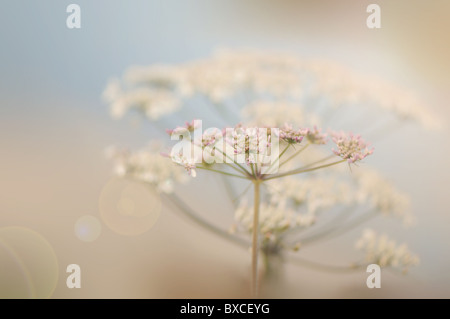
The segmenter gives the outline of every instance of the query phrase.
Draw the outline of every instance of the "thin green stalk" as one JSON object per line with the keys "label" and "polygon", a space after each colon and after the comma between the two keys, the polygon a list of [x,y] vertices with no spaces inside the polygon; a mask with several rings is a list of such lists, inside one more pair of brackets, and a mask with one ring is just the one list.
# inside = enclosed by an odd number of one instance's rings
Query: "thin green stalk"
{"label": "thin green stalk", "polygon": [[255,173],[254,164],[252,163],[249,165],[251,166],[252,176],[255,177],[256,177]]}
{"label": "thin green stalk", "polygon": [[242,175],[238,175],[222,171],[213,169],[200,166],[196,166],[196,168],[205,170],[209,170],[210,171],[219,173],[225,175],[239,178],[248,180],[248,177]]}
{"label": "thin green stalk", "polygon": [[264,178],[264,180],[269,180],[278,178],[286,176],[298,174],[313,171],[319,169],[328,167],[342,163],[347,160],[344,159],[342,160],[319,166],[310,168],[302,168],[296,169],[283,173],[275,175],[270,177]]}
{"label": "thin green stalk", "polygon": [[298,155],[308,147],[311,143],[309,143],[307,144],[303,147],[297,151],[287,159],[284,162],[280,163],[279,169],[280,168],[292,159]]}
{"label": "thin green stalk", "polygon": [[[229,159],[235,164],[243,171],[241,172],[247,175],[250,175],[249,171],[247,171],[247,169],[240,164],[236,162],[230,157],[225,153],[218,149],[215,149],[218,151],[223,154],[223,155]],[[231,164],[229,163],[228,163],[225,161],[226,164]]]}
{"label": "thin green stalk", "polygon": [[312,261],[306,259],[295,257],[297,258],[289,258],[288,261],[296,265],[307,267],[314,270],[318,271],[333,272],[343,273],[344,272],[354,272],[355,270],[359,270],[365,267],[365,265],[363,264],[352,264],[348,266],[339,266],[323,264],[318,262]]}
{"label": "thin green stalk", "polygon": [[276,159],[269,167],[266,174],[270,174],[270,172],[273,166],[278,162],[279,162],[280,159],[288,149],[291,145],[292,144],[288,144],[281,153]]}
{"label": "thin green stalk", "polygon": [[[349,207],[353,209],[346,209],[348,208],[343,209],[339,212],[325,225],[317,230],[312,236],[319,234],[327,233],[334,230],[342,225],[351,215],[353,213],[356,211],[355,207]],[[289,230],[284,234],[287,236],[292,236],[293,234],[297,234],[305,230],[309,229],[309,227],[299,226]],[[295,243],[299,242],[299,240],[293,240],[290,242]],[[318,211],[317,216],[321,213]]]}
{"label": "thin green stalk", "polygon": [[317,242],[321,240],[328,240],[339,236],[359,226],[365,222],[376,216],[376,211],[372,211],[369,213],[367,213],[357,218],[353,218],[350,222],[345,225],[341,227],[336,227],[336,228],[326,232],[323,232],[309,236],[300,241],[302,245],[306,245]]}
{"label": "thin green stalk", "polygon": [[226,165],[230,167],[239,173],[243,174],[245,176],[249,176],[249,173],[248,172],[244,172],[235,166],[234,166],[230,163],[223,163]]}
{"label": "thin green stalk", "polygon": [[252,185],[252,183],[248,183],[250,184],[245,188],[243,192],[232,200],[234,204],[235,203],[241,198],[241,197],[245,195]]}
{"label": "thin green stalk", "polygon": [[254,186],[254,213],[253,218],[252,241],[252,266],[251,287],[252,297],[255,298],[258,296],[258,266],[259,244],[259,221],[260,199],[260,180],[256,180],[253,182]]}

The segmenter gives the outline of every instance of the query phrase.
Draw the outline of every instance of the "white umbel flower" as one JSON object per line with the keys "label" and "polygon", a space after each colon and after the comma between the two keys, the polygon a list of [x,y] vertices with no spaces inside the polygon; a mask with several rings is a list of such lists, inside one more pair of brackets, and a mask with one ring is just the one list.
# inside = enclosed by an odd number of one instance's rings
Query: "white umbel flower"
{"label": "white umbel flower", "polygon": [[270,184],[268,189],[272,203],[285,200],[289,200],[293,202],[294,206],[299,207],[305,207],[307,213],[313,215],[320,211],[323,211],[339,204],[347,205],[351,204],[353,200],[351,187],[348,183],[342,182],[335,178],[322,176],[307,176],[302,178],[288,177],[284,178]]}
{"label": "white umbel flower", "polygon": [[[310,214],[300,214],[293,209],[288,207],[286,201],[278,201],[280,202],[265,203],[261,203],[259,214],[259,229],[264,238],[272,241],[277,239],[280,234],[291,228],[298,227],[307,227],[312,225],[315,221],[314,215]],[[235,219],[247,232],[251,233],[253,229],[253,218],[254,210],[253,206],[248,205],[246,201],[242,201],[235,212]]]}
{"label": "white umbel flower", "polygon": [[103,94],[103,98],[110,104],[110,108],[111,116],[117,119],[123,117],[126,112],[130,109],[136,109],[140,111],[151,120],[156,120],[165,115],[173,113],[180,108],[180,101],[173,93],[173,92],[165,88],[135,87],[124,92],[117,80],[111,80]]}
{"label": "white umbel flower", "polygon": [[168,193],[172,193],[176,183],[186,183],[188,178],[182,168],[176,165],[168,158],[161,155],[159,151],[160,148],[158,144],[154,144],[147,148],[134,152],[119,150],[111,146],[106,152],[108,157],[112,158],[115,162],[115,174],[122,177],[125,176],[154,185],[158,192]]}
{"label": "white umbel flower", "polygon": [[286,123],[287,119],[292,122],[302,124],[300,125],[309,127],[316,125],[320,125],[320,120],[317,115],[306,112],[304,107],[300,104],[288,101],[277,101],[257,100],[244,107],[241,112],[242,117],[244,118],[249,125],[256,125],[270,127],[281,127]]}
{"label": "white umbel flower", "polygon": [[359,203],[363,204],[367,204],[381,213],[386,216],[392,216],[401,219],[404,225],[407,226],[413,225],[415,220],[411,210],[411,205],[409,196],[395,188],[393,184],[388,179],[384,177],[377,171],[368,167],[355,171],[355,175],[357,186],[355,194]]}
{"label": "white umbel flower", "polygon": [[364,251],[366,255],[365,260],[368,263],[373,263],[377,264],[381,267],[386,267],[390,266],[402,269],[405,273],[410,266],[414,266],[419,263],[419,259],[415,254],[411,253],[405,244],[399,245],[393,240],[389,239],[386,235],[379,235],[374,231],[370,229],[364,230],[361,238],[356,243],[356,248]]}

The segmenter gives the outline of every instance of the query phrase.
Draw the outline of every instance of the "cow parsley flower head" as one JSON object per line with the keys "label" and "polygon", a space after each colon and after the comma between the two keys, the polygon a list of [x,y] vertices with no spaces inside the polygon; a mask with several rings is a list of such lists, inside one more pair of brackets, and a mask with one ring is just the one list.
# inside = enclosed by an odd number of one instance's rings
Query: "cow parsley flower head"
{"label": "cow parsley flower head", "polygon": [[193,177],[196,177],[196,172],[195,167],[196,169],[196,163],[194,159],[193,158],[180,155],[177,154],[172,156],[172,160],[176,163],[180,165],[185,168],[185,170],[189,173],[187,174]]}
{"label": "cow parsley flower head", "polygon": [[153,143],[149,147],[135,152],[131,152],[124,150],[120,150],[114,147],[111,147],[106,150],[106,155],[115,161],[115,174],[121,177],[125,176],[154,185],[157,191],[165,193],[172,193],[176,183],[187,183],[187,177],[183,170],[176,166],[168,159],[160,155],[161,144],[157,143]]}
{"label": "cow parsley flower head", "polygon": [[411,204],[409,196],[395,188],[393,184],[390,181],[375,170],[365,167],[364,170],[357,170],[354,175],[358,186],[355,190],[355,198],[362,204],[368,204],[386,216],[393,216],[401,219],[404,225],[407,226],[414,224],[415,220],[411,210]]}
{"label": "cow parsley flower head", "polygon": [[389,239],[386,235],[379,235],[374,231],[370,229],[364,230],[361,238],[356,243],[356,249],[364,250],[366,255],[365,260],[368,263],[373,263],[377,264],[381,267],[385,267],[390,266],[402,269],[405,273],[410,266],[414,266],[419,263],[419,259],[416,255],[409,251],[407,246],[405,244],[399,245],[393,240]]}
{"label": "cow parsley flower head", "polygon": [[[279,239],[279,236],[289,229],[296,227],[310,227],[315,221],[315,216],[312,214],[301,214],[297,212],[292,208],[288,206],[286,201],[278,201],[280,202],[261,203],[259,219],[259,230],[265,240],[273,242]],[[254,208],[245,201],[242,201],[235,212],[235,219],[239,225],[243,227],[245,231],[251,233],[253,229],[253,216]]]}
{"label": "cow parsley flower head", "polygon": [[295,130],[292,125],[285,123],[284,128],[283,126],[280,130],[280,136],[279,134],[280,139],[290,144],[297,144],[301,143],[304,137],[308,134],[309,130],[307,129],[299,129]]}
{"label": "cow parsley flower head", "polygon": [[130,109],[135,109],[141,112],[151,120],[157,120],[163,116],[174,112],[180,108],[180,101],[171,90],[165,88],[145,87],[135,87],[126,91],[123,91],[118,80],[112,80],[103,93],[103,97],[110,105],[111,116],[117,119],[123,117],[126,112]]}
{"label": "cow parsley flower head", "polygon": [[306,134],[306,137],[309,142],[313,144],[326,144],[327,142],[327,135],[326,133],[322,133],[320,129],[317,128],[317,126],[314,126],[313,129],[308,130]]}
{"label": "cow parsley flower head", "polygon": [[186,132],[193,133],[198,127],[199,129],[199,122],[194,119],[190,122],[186,121],[184,126],[179,126],[174,129],[166,129],[166,133],[170,135],[175,134],[179,134],[188,131]]}
{"label": "cow parsley flower head", "polygon": [[287,114],[289,114],[289,119],[296,123],[301,123],[307,126],[321,125],[320,118],[316,115],[314,113],[305,111],[305,107],[298,103],[282,100],[281,101],[273,100],[275,101],[259,100],[252,102],[244,107],[241,112],[242,117],[245,119],[246,123],[253,124],[258,126],[277,127],[282,127],[285,123],[287,118]]}
{"label": "cow parsley flower head", "polygon": [[361,160],[373,153],[373,148],[371,149],[368,148],[368,144],[362,139],[360,135],[354,135],[351,133],[346,134],[346,133],[341,132],[339,133],[333,133],[332,138],[333,142],[337,145],[337,149],[333,149],[333,152],[337,155],[348,161],[348,163],[353,163]]}
{"label": "cow parsley flower head", "polygon": [[310,215],[314,215],[320,211],[324,211],[338,205],[348,205],[353,203],[352,189],[350,185],[340,180],[333,176],[319,176],[314,175],[301,178],[291,177],[287,177],[273,182],[268,189],[270,197],[270,201],[276,203],[276,202],[289,200],[296,209],[304,209]]}

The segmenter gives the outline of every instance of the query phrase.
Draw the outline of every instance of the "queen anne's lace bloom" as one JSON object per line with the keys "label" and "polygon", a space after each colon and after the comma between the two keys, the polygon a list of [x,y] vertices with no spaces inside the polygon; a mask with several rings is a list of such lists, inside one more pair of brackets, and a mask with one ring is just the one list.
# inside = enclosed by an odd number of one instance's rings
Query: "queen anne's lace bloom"
{"label": "queen anne's lace bloom", "polygon": [[170,114],[180,108],[180,102],[170,90],[162,88],[139,87],[131,89],[125,92],[120,87],[120,85],[117,80],[112,80],[104,92],[103,97],[111,106],[110,108],[112,117],[117,119],[123,117],[128,110],[133,108],[140,111],[152,120],[156,120],[165,115]]}
{"label": "queen anne's lace bloom", "polygon": [[185,168],[185,170],[189,173],[187,174],[193,177],[196,177],[196,169],[195,171],[196,165],[195,160],[191,157],[187,157],[178,155],[174,155],[173,157],[172,155],[172,160],[176,163],[180,165]]}
{"label": "queen anne's lace bloom", "polygon": [[313,113],[305,111],[305,107],[300,104],[289,101],[278,101],[256,100],[243,108],[241,114],[247,123],[257,126],[276,127],[281,127],[286,123],[286,119],[296,123],[301,123],[306,126],[312,126],[321,124],[320,118]]}
{"label": "queen anne's lace bloom", "polygon": [[[122,81],[112,80],[102,95],[108,103],[113,117],[120,118],[130,109],[139,111],[152,121],[177,111],[182,107],[203,107],[208,104],[222,114],[225,121],[232,121],[237,114],[242,114],[245,125],[238,125],[234,128],[210,129],[199,134],[194,121],[166,132],[181,138],[168,159],[160,156],[154,147],[132,153],[124,151],[111,151],[116,163],[116,173],[121,176],[128,176],[155,186],[158,191],[168,193],[173,192],[175,183],[187,182],[187,174],[195,178],[197,168],[223,174],[225,178],[234,177],[255,182],[255,198],[260,198],[259,230],[263,236],[260,250],[275,254],[292,243],[296,233],[286,231],[310,226],[325,213],[338,213],[330,221],[330,231],[339,230],[355,221],[350,214],[357,213],[370,206],[369,212],[361,218],[371,217],[372,212],[401,217],[406,224],[411,221],[409,198],[374,171],[357,172],[349,177],[347,165],[337,165],[343,162],[356,163],[374,152],[360,136],[346,133],[333,133],[330,138],[335,145],[333,149],[316,145],[329,143],[329,138],[316,126],[328,118],[319,118],[319,113],[334,116],[342,113],[333,109],[351,106],[381,108],[389,111],[399,119],[413,119],[428,127],[437,125],[435,120],[412,94],[398,90],[377,80],[363,77],[341,66],[323,61],[310,61],[284,54],[263,53],[255,51],[243,50],[239,51],[221,51],[209,58],[177,65],[162,65],[129,68]],[[406,245],[398,246],[384,235],[379,236],[369,229],[356,245],[366,251],[366,261],[405,269],[418,263],[418,258],[407,250]],[[236,223],[247,233],[252,233],[256,209],[242,200],[235,212]],[[329,234],[327,229],[320,229],[315,233],[299,235],[305,243]],[[331,160],[332,152],[344,160]],[[295,123],[295,127],[285,121]],[[302,174],[301,178],[293,177]]]}
{"label": "queen anne's lace bloom", "polygon": [[314,126],[313,129],[309,129],[307,132],[306,137],[309,142],[313,144],[326,144],[327,142],[327,135],[326,133],[322,133],[320,129],[317,128],[317,126]]}
{"label": "queen anne's lace bloom", "polygon": [[379,211],[384,215],[397,217],[401,219],[405,225],[410,225],[414,222],[414,218],[411,213],[410,198],[405,194],[396,189],[388,180],[381,175],[376,170],[365,167],[364,170],[357,170],[355,173],[357,187],[354,192],[356,199],[362,204],[367,204]]}
{"label": "queen anne's lace bloom", "polygon": [[340,181],[336,178],[331,176],[306,176],[301,178],[292,177],[288,177],[272,182],[268,188],[271,202],[276,202],[289,200],[293,203],[294,207],[304,207],[308,215],[315,215],[317,212],[326,210],[337,205],[348,205],[354,202],[352,187],[347,183]]}
{"label": "queen anne's lace bloom", "polygon": [[332,138],[333,142],[337,145],[337,149],[333,149],[334,153],[339,156],[351,163],[362,160],[367,156],[373,154],[373,148],[371,149],[368,148],[368,144],[358,135],[354,135],[351,133],[347,134],[342,132],[340,133],[334,133]]}
{"label": "queen anne's lace bloom", "polygon": [[[230,99],[252,96],[257,101],[263,97],[275,101],[267,104],[284,105],[285,101],[302,101],[308,105],[319,102],[326,108],[335,108],[350,105],[360,105],[378,107],[392,112],[400,119],[413,119],[428,128],[440,127],[440,121],[410,92],[396,88],[371,76],[362,76],[338,64],[327,61],[302,59],[289,54],[267,53],[249,50],[224,50],[216,52],[212,57],[192,62],[175,65],[154,65],[146,67],[132,67],[126,72],[124,81],[129,89],[121,90],[119,81],[115,81],[105,90],[104,99],[111,105],[112,115],[118,117],[131,108],[140,108],[152,121],[177,110],[187,98],[200,95],[205,96],[212,101],[212,105],[224,104]],[[309,120],[311,114],[307,114],[307,122],[302,121],[301,113],[306,114],[304,106],[300,111],[293,111],[288,105],[274,108],[275,117],[266,124],[270,125],[276,120],[280,126],[284,122],[276,114],[283,116],[283,107],[290,108],[289,112],[297,123],[305,126],[320,124]],[[261,115],[251,111],[255,117],[248,120],[262,120],[258,116],[266,117],[267,112],[261,108]],[[251,99],[245,104],[252,103]]]}
{"label": "queen anne's lace bloom", "polygon": [[304,137],[308,134],[309,130],[304,128],[300,129],[293,129],[292,125],[286,123],[280,130],[280,139],[290,144],[297,144],[301,143]]}
{"label": "queen anne's lace bloom", "polygon": [[361,237],[356,244],[357,249],[364,250],[366,254],[365,261],[368,263],[373,263],[377,264],[381,267],[385,267],[390,266],[399,268],[406,272],[410,266],[416,266],[419,262],[419,258],[414,254],[410,252],[405,244],[399,245],[393,240],[389,239],[386,235],[377,235],[376,232],[370,229],[365,229]]}
{"label": "queen anne's lace bloom", "polygon": [[108,156],[115,160],[115,173],[119,176],[125,176],[154,185],[157,190],[164,193],[172,193],[176,183],[187,183],[187,177],[181,168],[173,164],[171,160],[160,155],[160,145],[154,144],[148,148],[137,151],[136,152],[122,151],[112,147],[107,150],[107,156]]}
{"label": "queen anne's lace bloom", "polygon": [[[265,239],[273,241],[277,240],[279,235],[289,229],[296,227],[307,227],[312,225],[315,221],[315,216],[312,214],[301,214],[289,207],[285,201],[277,201],[279,202],[262,203],[260,207],[259,224],[260,231]],[[247,232],[251,233],[253,228],[253,215],[254,211],[253,207],[248,205],[246,201],[242,201],[235,212],[235,218],[238,223],[243,226]]]}

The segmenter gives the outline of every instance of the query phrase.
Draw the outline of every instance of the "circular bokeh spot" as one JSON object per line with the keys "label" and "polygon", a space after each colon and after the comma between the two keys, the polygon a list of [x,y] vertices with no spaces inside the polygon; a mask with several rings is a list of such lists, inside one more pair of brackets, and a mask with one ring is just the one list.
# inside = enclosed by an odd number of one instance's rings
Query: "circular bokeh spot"
{"label": "circular bokeh spot", "polygon": [[118,178],[112,178],[104,187],[100,195],[99,204],[100,214],[103,221],[110,229],[122,235],[135,236],[143,233],[152,228],[155,224],[161,213],[161,197],[150,186],[146,186],[145,184]]}
{"label": "circular bokeh spot", "polygon": [[95,240],[100,236],[101,232],[101,225],[100,221],[95,217],[90,215],[86,215],[79,218],[75,224],[74,230],[77,237],[81,240],[87,242],[91,242]]}
{"label": "circular bokeh spot", "polygon": [[55,289],[58,279],[58,262],[53,248],[43,236],[36,232],[27,228],[21,227],[6,227],[0,229],[0,299],[9,298],[19,299],[26,298],[50,298]]}

